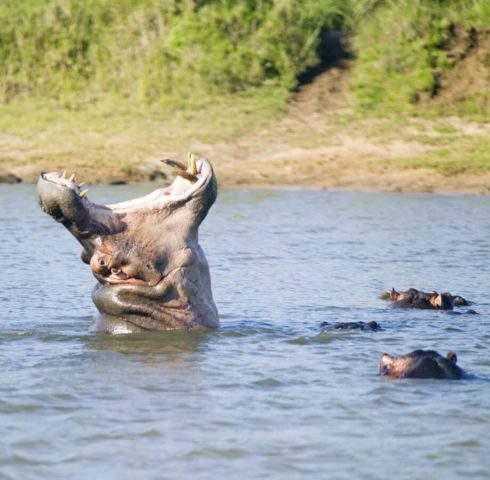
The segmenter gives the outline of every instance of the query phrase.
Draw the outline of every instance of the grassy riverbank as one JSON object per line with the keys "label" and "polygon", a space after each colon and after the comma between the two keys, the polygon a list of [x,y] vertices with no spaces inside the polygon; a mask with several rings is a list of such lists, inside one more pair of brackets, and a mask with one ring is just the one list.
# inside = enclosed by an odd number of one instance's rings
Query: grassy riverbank
{"label": "grassy riverbank", "polygon": [[77,172],[82,179],[90,182],[143,181],[160,178],[166,172],[158,160],[167,157],[184,159],[188,150],[207,155],[213,162],[222,186],[288,185],[409,191],[464,191],[488,194],[490,182],[490,124],[460,118],[455,116],[430,118],[397,115],[386,118],[363,117],[346,109],[319,111],[314,90],[318,83],[314,83],[300,92],[285,110],[280,98],[269,96],[264,99],[223,99],[211,106],[186,110],[178,109],[145,108],[118,109],[100,106],[93,110],[68,111],[64,109],[49,110],[16,104],[3,110],[0,116],[0,170],[12,172],[25,181],[35,181],[40,171],[66,169]]}
{"label": "grassy riverbank", "polygon": [[183,107],[152,105],[146,106],[99,103],[90,109],[71,110],[55,105],[48,109],[44,104],[29,102],[17,102],[4,106],[0,113],[0,168],[13,171],[17,175],[27,181],[35,181],[40,170],[58,170],[66,168],[76,169],[93,182],[103,182],[117,180],[147,180],[161,168],[158,159],[171,155],[184,156],[187,150],[198,150],[201,144],[215,144],[221,142],[232,142],[272,120],[284,106],[284,99],[275,92],[269,93],[264,91],[263,95],[217,98],[212,104],[207,97],[204,103]]}
{"label": "grassy riverbank", "polygon": [[42,3],[33,0],[7,1],[0,8],[0,177],[34,182],[40,170],[69,168],[93,182],[144,180],[160,177],[162,170],[158,159],[166,156],[183,157],[188,149],[212,158],[223,185],[309,185],[346,188],[378,188],[390,190],[455,190],[487,192],[490,173],[490,8],[485,0],[315,1],[220,1],[92,0],[88,2],[52,0]]}

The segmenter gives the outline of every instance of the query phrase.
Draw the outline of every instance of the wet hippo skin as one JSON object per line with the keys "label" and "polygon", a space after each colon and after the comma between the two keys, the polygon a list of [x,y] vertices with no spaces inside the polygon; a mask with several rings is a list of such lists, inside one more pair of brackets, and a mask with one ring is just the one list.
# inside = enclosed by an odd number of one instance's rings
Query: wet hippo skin
{"label": "wet hippo skin", "polygon": [[198,241],[198,228],[217,197],[217,185],[212,166],[206,158],[197,159],[190,154],[187,166],[174,161],[166,162],[177,169],[177,177],[170,186],[158,189],[146,196],[113,205],[102,205],[91,202],[73,175],[69,178],[56,172],[41,174],[37,187],[38,200],[42,210],[64,225],[83,247],[81,257],[83,262],[89,265],[98,282],[92,293],[93,300],[100,313],[96,326],[100,330],[116,333],[149,330],[187,330],[199,327],[215,327],[219,325],[218,312],[213,300],[208,264]]}
{"label": "wet hippo skin", "polygon": [[376,321],[362,322],[364,321],[352,322],[341,322],[331,323],[324,321],[319,327],[326,328],[324,327],[331,328],[341,330],[367,330],[376,331],[381,329],[381,327]]}
{"label": "wet hippo skin", "polygon": [[439,293],[435,291],[429,293],[418,290],[414,288],[409,288],[408,290],[400,292],[392,288],[391,291],[384,292],[381,296],[382,299],[392,301],[394,307],[403,308],[435,309],[438,310],[452,310],[454,306],[465,306],[469,305],[469,302],[459,295],[453,295],[448,292]]}
{"label": "wet hippo skin", "polygon": [[453,352],[449,352],[445,358],[435,351],[429,350],[416,350],[408,354],[397,357],[384,353],[381,355],[379,370],[380,375],[387,375],[396,378],[447,379],[460,379],[463,375],[463,371],[457,365],[457,355]]}

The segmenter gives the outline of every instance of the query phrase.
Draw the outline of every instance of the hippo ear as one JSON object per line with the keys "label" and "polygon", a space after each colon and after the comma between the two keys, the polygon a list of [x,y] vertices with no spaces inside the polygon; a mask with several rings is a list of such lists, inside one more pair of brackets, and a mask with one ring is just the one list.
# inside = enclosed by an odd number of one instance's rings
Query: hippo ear
{"label": "hippo ear", "polygon": [[450,361],[455,364],[457,363],[457,356],[455,352],[450,351],[450,352],[447,353],[446,358]]}
{"label": "hippo ear", "polygon": [[437,294],[437,292],[434,292],[433,296],[431,296],[431,302],[434,306],[438,307],[442,307],[443,301],[442,296],[441,294]]}
{"label": "hippo ear", "polygon": [[382,353],[380,361],[379,370],[379,374],[382,375],[389,375],[390,373],[390,368],[392,365],[394,360],[392,356],[386,353]]}
{"label": "hippo ear", "polygon": [[390,365],[393,361],[393,357],[390,355],[386,353],[382,353],[381,358],[381,363],[384,365]]}

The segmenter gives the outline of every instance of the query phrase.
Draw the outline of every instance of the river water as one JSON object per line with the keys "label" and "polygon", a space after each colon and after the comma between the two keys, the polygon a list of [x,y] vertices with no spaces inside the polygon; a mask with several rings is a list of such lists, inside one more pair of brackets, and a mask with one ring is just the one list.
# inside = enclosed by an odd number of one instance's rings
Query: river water
{"label": "river water", "polygon": [[[80,246],[66,231],[38,209],[33,186],[1,186],[0,191],[0,479],[249,479],[273,478],[290,479],[457,479],[490,478],[490,297],[490,197],[282,190],[224,191],[202,226],[200,240],[210,264],[215,299],[221,314],[221,328],[205,334],[160,333],[111,336],[90,332],[94,310],[89,293],[96,282],[79,258]],[[460,366],[470,375],[462,381],[392,380],[377,375],[380,353],[403,354],[418,348],[457,352]],[[448,290],[473,300],[477,315],[440,312],[394,310],[377,297],[390,287]],[[121,201],[148,192],[148,186],[92,187],[90,197],[101,202]],[[376,332],[342,331],[319,327],[323,321],[377,321],[384,329]]]}

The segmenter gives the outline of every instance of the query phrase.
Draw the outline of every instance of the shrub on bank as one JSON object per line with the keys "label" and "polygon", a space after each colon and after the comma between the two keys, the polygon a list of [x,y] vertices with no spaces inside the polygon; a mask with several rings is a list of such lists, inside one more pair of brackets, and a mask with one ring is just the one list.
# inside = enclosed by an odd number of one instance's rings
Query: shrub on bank
{"label": "shrub on bank", "polygon": [[[103,100],[143,103],[185,103],[189,98],[203,101],[223,95],[259,92],[264,98],[264,91],[283,99],[296,86],[301,73],[319,61],[318,47],[325,30],[343,30],[350,35],[355,58],[351,87],[352,98],[361,110],[370,111],[377,108],[403,110],[437,92],[439,77],[453,67],[456,60],[447,53],[455,26],[478,31],[490,31],[490,2],[482,0],[84,0],[3,0],[0,4],[0,103],[22,98],[51,99],[62,104],[83,104]],[[484,88],[464,101],[467,109],[488,96]]]}
{"label": "shrub on bank", "polygon": [[[479,31],[490,31],[490,2],[482,0],[388,0],[378,2],[376,7],[366,16],[358,19],[353,38],[353,44],[357,57],[354,69],[351,89],[359,107],[364,110],[382,108],[407,109],[425,99],[437,95],[441,76],[450,70],[466,53],[462,53],[458,56],[450,53],[452,44],[458,41],[455,33],[462,29],[477,35]],[[481,67],[488,69],[487,86],[490,86],[490,64]]]}
{"label": "shrub on bank", "polygon": [[346,6],[341,0],[173,0],[22,0],[4,0],[0,5],[0,99],[5,101],[24,96],[38,96],[59,99],[74,97],[92,99],[107,95],[143,102],[153,102],[173,96],[221,94],[238,92],[268,84],[291,90],[297,77],[303,70],[317,61],[316,48],[321,30],[328,27],[340,27]]}

